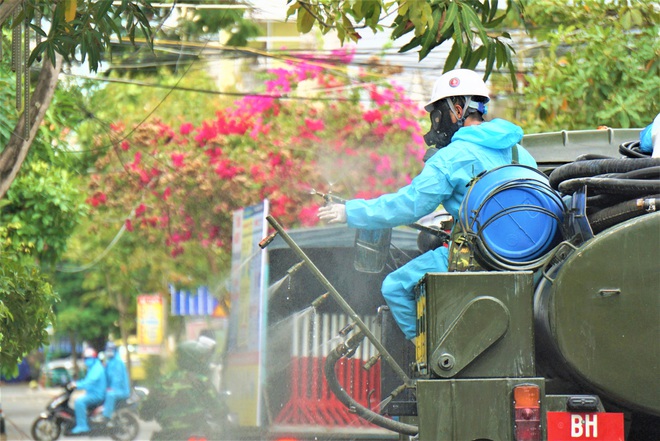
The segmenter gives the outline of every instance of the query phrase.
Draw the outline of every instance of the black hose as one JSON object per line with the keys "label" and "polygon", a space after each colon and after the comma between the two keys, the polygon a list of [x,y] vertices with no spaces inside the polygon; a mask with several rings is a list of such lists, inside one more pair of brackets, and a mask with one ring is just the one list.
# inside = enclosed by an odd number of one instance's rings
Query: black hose
{"label": "black hose", "polygon": [[600,159],[616,159],[611,156],[598,154],[584,154],[579,156],[574,160],[577,161],[595,160]]}
{"label": "black hose", "polygon": [[599,208],[611,206],[630,199],[630,196],[626,195],[614,195],[604,193],[606,194],[596,194],[592,196],[587,197],[587,207],[592,208]]}
{"label": "black hose", "polygon": [[650,167],[639,169],[624,173],[613,173],[600,175],[597,177],[608,178],[631,179],[660,179],[660,166],[656,166],[654,167]]}
{"label": "black hose", "polygon": [[326,378],[329,387],[342,404],[365,420],[384,428],[401,434],[413,436],[418,434],[419,428],[416,426],[395,421],[385,417],[363,406],[352,398],[345,390],[336,378],[335,365],[346,354],[355,350],[346,344],[342,343],[329,353],[324,368]]}
{"label": "black hose", "polygon": [[591,189],[614,194],[625,194],[633,196],[639,196],[651,194],[660,193],[660,180],[626,179],[616,179],[592,177],[590,178],[579,178],[567,180],[560,183],[558,187],[559,191],[565,194],[572,193],[586,185]]}
{"label": "black hose", "polygon": [[551,174],[549,178],[550,185],[557,190],[560,184],[564,181],[577,178],[591,177],[607,173],[624,173],[639,169],[660,166],[660,158],[641,158],[639,159],[601,159],[575,162],[563,165],[555,169]]}
{"label": "black hose", "polygon": [[660,194],[651,196],[627,201],[610,207],[605,208],[589,216],[589,221],[594,232],[597,233],[617,224],[625,221],[656,210],[655,207],[660,207]]}
{"label": "black hose", "polygon": [[619,153],[630,158],[649,158],[651,153],[646,153],[640,150],[640,140],[630,141],[620,144],[619,149]]}

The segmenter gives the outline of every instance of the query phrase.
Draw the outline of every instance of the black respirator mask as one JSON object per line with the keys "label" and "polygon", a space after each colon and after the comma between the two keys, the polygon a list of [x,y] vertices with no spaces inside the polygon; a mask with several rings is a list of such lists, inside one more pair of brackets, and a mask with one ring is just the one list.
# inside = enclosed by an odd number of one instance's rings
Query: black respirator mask
{"label": "black respirator mask", "polygon": [[451,119],[451,111],[446,100],[442,100],[439,102],[435,103],[434,109],[430,112],[431,126],[430,131],[423,137],[426,144],[430,147],[434,147],[436,150],[446,146],[451,142],[452,137],[463,124],[462,120],[454,124]]}

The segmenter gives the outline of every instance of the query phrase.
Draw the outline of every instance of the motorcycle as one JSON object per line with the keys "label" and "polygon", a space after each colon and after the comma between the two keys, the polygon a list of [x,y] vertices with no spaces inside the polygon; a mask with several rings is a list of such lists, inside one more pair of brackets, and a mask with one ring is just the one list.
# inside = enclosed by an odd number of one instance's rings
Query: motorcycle
{"label": "motorcycle", "polygon": [[[117,441],[132,441],[137,438],[139,431],[139,423],[136,416],[138,402],[148,394],[148,389],[141,387],[134,387],[128,399],[118,401],[111,420],[106,423],[102,417],[103,405],[88,410],[88,418],[90,429],[85,435],[90,437],[101,436],[108,436]],[[58,439],[62,433],[66,436],[72,436],[71,431],[76,424],[74,410],[68,403],[75,389],[72,384],[68,383],[64,387],[64,392],[53,398],[47,407],[45,412],[42,412],[32,425],[31,432],[33,439],[37,441],[53,441]]]}

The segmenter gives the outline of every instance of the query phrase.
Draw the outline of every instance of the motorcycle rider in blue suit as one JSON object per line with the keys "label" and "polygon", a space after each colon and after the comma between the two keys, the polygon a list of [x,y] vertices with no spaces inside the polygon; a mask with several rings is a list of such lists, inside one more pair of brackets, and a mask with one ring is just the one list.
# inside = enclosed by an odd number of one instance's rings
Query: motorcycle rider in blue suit
{"label": "motorcycle rider in blue suit", "polygon": [[106,361],[105,374],[106,372],[107,387],[103,411],[103,416],[106,421],[110,421],[117,401],[128,398],[130,394],[129,378],[127,369],[122,359],[117,353],[117,348],[115,342],[107,342],[105,350]]}
{"label": "motorcycle rider in blue suit", "polygon": [[76,421],[76,425],[72,430],[71,434],[83,434],[90,431],[87,419],[87,409],[93,407],[100,405],[104,400],[107,383],[104,368],[100,360],[97,359],[96,351],[90,347],[86,347],[83,352],[83,357],[88,370],[83,380],[74,382],[74,386],[78,389],[85,390],[85,395],[77,398],[74,405]]}
{"label": "motorcycle rider in blue suit", "polygon": [[[330,223],[347,223],[349,227],[363,229],[381,229],[410,224],[435,211],[440,205],[456,219],[471,180],[482,172],[511,163],[515,160],[520,164],[536,167],[536,161],[518,142],[523,138],[522,128],[499,118],[485,123],[482,116],[487,113],[486,104],[489,100],[489,90],[480,76],[473,71],[465,69],[455,69],[442,75],[435,83],[431,99],[424,108],[430,113],[431,129],[424,137],[426,143],[432,147],[426,152],[424,169],[409,184],[396,192],[368,200],[360,199],[349,200],[345,204],[332,204],[319,209],[319,218]],[[382,283],[381,291],[395,319],[407,339],[412,340],[416,337],[416,303],[413,288],[427,272],[445,272],[448,267],[448,248],[440,247],[421,255],[389,274]]]}

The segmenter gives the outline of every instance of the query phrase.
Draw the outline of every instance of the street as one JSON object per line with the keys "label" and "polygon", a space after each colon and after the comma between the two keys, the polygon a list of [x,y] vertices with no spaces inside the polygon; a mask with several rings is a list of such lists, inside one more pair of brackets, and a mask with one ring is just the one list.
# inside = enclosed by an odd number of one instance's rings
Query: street
{"label": "street", "polygon": [[[6,440],[11,441],[26,441],[32,439],[30,432],[32,424],[38,416],[40,412],[44,411],[48,403],[52,398],[60,393],[61,389],[57,388],[41,388],[31,389],[26,382],[16,384],[1,384],[0,389],[0,401],[6,422]],[[158,429],[157,423],[140,421],[140,431],[137,440],[149,440],[153,431]],[[77,439],[83,441],[93,440],[98,441],[110,440],[110,437],[63,437],[60,439]]]}

